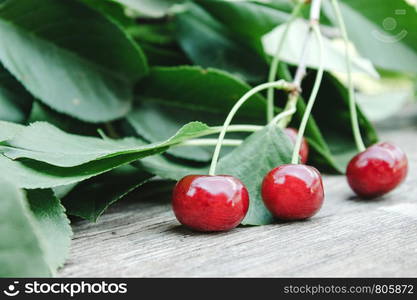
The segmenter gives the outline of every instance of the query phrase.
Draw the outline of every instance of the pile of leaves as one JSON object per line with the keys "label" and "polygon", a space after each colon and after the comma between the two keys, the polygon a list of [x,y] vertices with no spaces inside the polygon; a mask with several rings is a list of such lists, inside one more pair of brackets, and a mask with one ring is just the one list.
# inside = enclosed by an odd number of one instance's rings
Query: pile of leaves
{"label": "pile of leaves", "polygon": [[[0,181],[0,276],[51,276],[65,262],[72,234],[68,215],[80,217],[94,222],[112,204],[151,180],[161,180],[160,189],[185,175],[206,173],[214,147],[181,147],[182,142],[203,137],[215,137],[227,114],[236,101],[253,86],[266,81],[270,63],[285,22],[291,14],[293,3],[289,0],[254,1],[198,0],[193,1],[141,0],[0,0],[0,126],[0,169],[3,175]],[[417,64],[417,12],[406,1],[376,0],[341,0],[351,39],[361,57],[354,57],[354,72],[373,78],[394,74],[416,74]],[[356,151],[349,120],[348,93],[340,72],[344,72],[344,51],[335,45],[335,19],[326,2],[322,14],[325,49],[325,75],[316,106],[308,124],[306,134],[311,150],[309,163],[323,171],[343,173],[347,162]],[[243,225],[259,225],[272,223],[272,218],[263,206],[259,193],[259,186],[264,174],[273,167],[290,162],[292,144],[277,127],[267,126],[252,134],[235,133],[230,135],[244,140],[242,146],[225,148],[218,166],[218,173],[234,175],[242,180],[250,190],[251,206]],[[289,40],[283,50],[278,77],[290,81],[300,55],[302,41],[308,26],[301,17],[291,28]],[[266,125],[266,95],[258,94],[244,105],[235,119],[236,124]],[[408,28],[406,36],[393,43],[383,39],[394,36],[393,27],[384,26],[384,20],[399,10],[407,11],[397,18],[398,29]],[[307,63],[309,70],[303,85],[303,96],[309,96],[317,66],[313,49]],[[367,145],[376,142],[377,136],[369,120],[360,112],[359,116],[362,133]],[[306,103],[301,100],[291,126],[298,127]],[[286,103],[277,92],[276,111]],[[375,31],[383,37],[371,38]]]}

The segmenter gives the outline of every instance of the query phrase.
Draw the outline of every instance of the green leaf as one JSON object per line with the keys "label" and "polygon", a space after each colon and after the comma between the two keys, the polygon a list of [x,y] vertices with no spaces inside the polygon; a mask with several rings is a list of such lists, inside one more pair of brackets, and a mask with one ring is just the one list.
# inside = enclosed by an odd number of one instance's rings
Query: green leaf
{"label": "green leaf", "polygon": [[22,130],[26,127],[25,126],[18,124],[4,121],[0,121],[0,142],[3,142],[13,138],[15,136]]}
{"label": "green leaf", "polygon": [[168,12],[169,8],[178,3],[184,2],[184,0],[109,0],[120,3],[124,5],[128,8],[148,16],[155,17],[161,17]]}
{"label": "green leaf", "polygon": [[56,271],[60,267],[62,267],[69,253],[72,234],[72,230],[69,224],[69,221],[65,214],[65,210],[52,191],[48,189],[49,190],[29,190],[26,192],[30,207],[33,213],[44,240],[44,256],[52,270]]}
{"label": "green leaf", "polygon": [[[9,159],[0,154],[0,169],[8,170],[8,175],[11,180],[21,187],[33,189],[38,188],[47,188],[60,186],[82,181],[139,159],[166,151],[171,146],[176,145],[186,140],[214,132],[210,127],[198,122],[194,122],[184,126],[174,136],[163,142],[146,145],[140,140],[135,139],[115,140],[105,140],[68,134],[46,123],[36,123],[26,128],[13,139],[8,142],[10,146],[1,148],[8,155],[14,158],[28,158],[19,161]],[[21,148],[15,148],[10,147],[15,143]]]}
{"label": "green leaf", "polygon": [[35,101],[33,103],[31,111],[28,119],[28,123],[41,122],[46,122],[51,124],[66,132],[71,133],[92,136],[99,136],[97,129],[104,129],[104,126],[101,124],[95,124],[83,122],[67,115],[61,114],[53,110],[39,102]]}
{"label": "green leaf", "polygon": [[250,2],[255,2],[261,5],[262,5],[282,11],[289,13],[291,12],[294,6],[294,4],[292,0],[266,0],[268,1],[262,0],[254,0]]}
{"label": "green leaf", "polygon": [[396,90],[387,91],[381,94],[365,94],[361,93],[357,94],[357,99],[358,103],[364,112],[368,116],[370,120],[375,121],[381,121],[389,117],[394,115],[399,112],[403,109],[406,103],[410,102],[413,94],[412,91],[404,89],[394,89]]}
{"label": "green leaf", "polygon": [[136,22],[125,13],[125,7],[118,3],[110,1],[96,0],[77,0],[84,3],[94,9],[98,11],[112,21],[116,23],[125,29],[128,29],[128,27],[133,25]]}
{"label": "green leaf", "polygon": [[31,103],[33,97],[25,91],[21,84],[17,81],[14,78],[7,70],[3,68],[0,63],[0,120],[8,121],[13,122],[17,122],[21,123],[25,121],[30,110]]}
{"label": "green leaf", "polygon": [[243,40],[239,39],[225,26],[215,19],[198,5],[189,2],[177,9],[174,19],[178,41],[183,50],[194,63],[203,67],[211,67],[221,69],[250,82],[257,82],[262,80],[266,77],[267,71],[267,65],[263,58],[249,45]]}
{"label": "green leaf", "polygon": [[[393,0],[371,0],[367,1],[357,0],[341,0],[340,3],[343,16],[347,25],[349,37],[354,43],[360,54],[368,58],[377,66],[386,69],[416,73],[417,67],[417,25],[417,13],[416,9],[403,0],[391,1]],[[336,25],[337,23],[330,3],[324,3],[324,10]]]}
{"label": "green leaf", "polygon": [[0,154],[0,170],[8,170],[8,178],[21,188],[26,188],[31,189],[56,187],[76,183],[106,172],[111,170],[117,167],[137,160],[138,154],[134,153],[135,154],[127,154],[102,160],[100,160],[74,167],[67,168],[59,167],[40,162],[29,160],[24,160],[20,161],[12,160]]}
{"label": "green leaf", "polygon": [[0,59],[3,64],[35,97],[56,110],[85,121],[96,122],[112,120],[123,116],[130,110],[133,84],[147,72],[146,61],[140,49],[126,34],[121,28],[98,12],[77,1],[69,0],[56,1],[52,0],[9,0],[0,6]]}
{"label": "green leaf", "polygon": [[132,138],[128,138],[121,140],[102,139],[69,134],[47,123],[41,122],[35,122],[21,131],[12,139],[7,141],[8,148],[4,149],[4,154],[12,159],[27,158],[62,167],[71,167],[81,165],[92,161],[130,153],[134,153],[138,155],[138,159],[145,156],[163,151],[167,148],[188,139],[213,132],[213,129],[202,123],[198,122],[189,123],[179,130],[175,135],[163,142],[145,145],[141,140],[136,140]]}
{"label": "green leaf", "polygon": [[[412,101],[414,93],[413,77],[406,74],[387,71],[382,71],[380,79],[376,80],[367,76],[354,76],[354,86],[356,93],[356,100],[366,116],[373,122],[382,120],[394,115],[400,111],[407,103]],[[342,84],[347,85],[347,78],[338,74],[333,74]]]}
{"label": "green leaf", "polygon": [[[299,38],[307,35],[309,30],[309,26],[306,20],[298,19],[291,26],[285,43],[282,49],[281,55],[281,59],[286,62],[294,65],[298,65],[302,52],[304,40]],[[325,70],[330,71],[346,72],[346,63],[344,50],[335,47],[330,39],[323,37],[323,42],[324,50],[323,57],[325,57],[323,62]],[[262,41],[266,53],[272,56],[275,55],[278,46],[283,34],[286,25],[281,25],[266,35],[264,37]],[[352,60],[352,71],[355,72],[368,74],[375,77],[380,77],[370,62],[362,58],[354,57]],[[306,65],[311,68],[317,69],[319,62],[318,60],[320,48],[317,39],[311,39],[309,46],[309,50],[306,56]]]}
{"label": "green leaf", "polygon": [[143,50],[147,57],[150,65],[159,66],[173,66],[190,64],[190,61],[180,49],[176,49],[176,46],[172,49],[167,47],[141,42],[139,41]]}
{"label": "green leaf", "polygon": [[197,167],[186,164],[173,161],[162,155],[154,155],[137,161],[133,163],[134,166],[165,179],[168,179],[177,181],[187,175],[196,174],[208,174],[208,167]]}
{"label": "green leaf", "polygon": [[[0,269],[0,277],[44,277],[53,275],[58,267],[62,266],[68,253],[70,240],[72,233],[69,222],[64,213],[63,208],[50,190],[43,190],[29,191],[26,200],[25,193],[13,184],[0,180],[0,188],[2,192],[2,201],[0,201],[0,263],[2,267]],[[28,201],[30,205],[29,209]]]}
{"label": "green leaf", "polygon": [[44,255],[43,245],[41,239],[41,233],[34,217],[30,211],[23,192],[12,184],[0,180],[0,188],[2,192],[2,201],[0,201],[0,262],[1,266],[0,271],[0,277],[19,277],[42,276],[52,276],[51,271]]}
{"label": "green leaf", "polygon": [[218,20],[226,26],[232,31],[240,35],[251,39],[254,41],[259,41],[262,36],[277,26],[287,21],[289,17],[288,12],[276,9],[251,1],[214,1],[198,0],[198,4],[200,5]]}
{"label": "green leaf", "polygon": [[174,35],[172,22],[166,22],[159,24],[152,24],[154,23],[147,24],[145,20],[142,22],[138,21],[136,24],[129,27],[128,31],[141,46],[147,57],[150,65],[159,66],[170,66],[190,64],[189,60],[181,50],[177,43]]}
{"label": "green leaf", "polygon": [[[228,113],[237,100],[247,92],[250,88],[247,84],[224,72],[211,69],[203,69],[199,67],[160,67],[151,69],[149,76],[142,81],[138,88],[138,101],[134,109],[127,118],[138,134],[151,142],[165,139],[175,133],[183,124],[193,121],[198,120],[210,125],[222,125]],[[260,95],[255,95],[245,104],[241,108],[235,120],[236,123],[253,124],[263,122],[265,115],[265,99]],[[169,153],[184,158],[198,160],[207,160],[211,157],[213,149],[200,147],[186,147],[189,149],[181,148],[172,149]]]}
{"label": "green leaf", "polygon": [[96,222],[98,218],[102,215],[107,208],[134,190],[148,181],[153,175],[141,171],[131,166],[122,166],[112,171],[85,181],[79,184],[73,189],[62,199],[63,203],[67,210],[68,214],[78,216],[92,222]]}

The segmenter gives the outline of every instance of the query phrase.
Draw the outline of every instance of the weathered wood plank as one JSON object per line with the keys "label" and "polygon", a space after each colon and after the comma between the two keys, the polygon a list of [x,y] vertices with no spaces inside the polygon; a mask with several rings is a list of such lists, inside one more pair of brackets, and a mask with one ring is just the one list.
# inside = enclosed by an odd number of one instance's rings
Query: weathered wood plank
{"label": "weathered wood plank", "polygon": [[63,276],[147,276],[310,276],[417,276],[417,175],[414,171],[417,165],[417,121],[410,115],[395,119],[383,128],[382,134],[383,139],[395,142],[408,153],[410,161],[410,173],[406,183],[392,193],[378,200],[370,201],[361,201],[354,197],[343,176],[329,176],[325,178],[326,202],[320,213],[311,220],[293,223],[283,223],[266,226],[238,228],[228,233],[206,234],[193,233],[179,226],[167,201],[152,201],[122,202],[116,205],[95,224],[80,221],[73,224],[75,235],[69,261],[58,275]]}

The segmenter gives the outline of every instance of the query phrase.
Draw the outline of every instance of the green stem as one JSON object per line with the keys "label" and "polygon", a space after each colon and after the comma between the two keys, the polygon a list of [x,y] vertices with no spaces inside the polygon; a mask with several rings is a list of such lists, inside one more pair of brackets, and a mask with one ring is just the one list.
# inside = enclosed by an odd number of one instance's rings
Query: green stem
{"label": "green stem", "polygon": [[[276,54],[275,54],[271,63],[271,66],[269,71],[268,82],[273,82],[276,80],[278,68],[280,62],[280,58],[282,50],[290,29],[291,25],[300,13],[303,6],[304,6],[305,2],[306,1],[302,0],[296,4],[287,23],[286,23],[284,31],[279,43]],[[267,118],[268,122],[272,121],[274,114],[274,94],[275,92],[273,88],[269,88],[267,92]]]}
{"label": "green stem", "polygon": [[[218,139],[191,139],[193,140],[188,140],[182,143],[175,145],[176,146],[213,146],[217,145],[217,143]],[[243,141],[238,139],[224,139],[222,145],[225,146],[237,146],[241,145]]]}
{"label": "green stem", "polygon": [[98,131],[97,132],[103,140],[109,139],[102,129],[100,128],[96,130]]}
{"label": "green stem", "polygon": [[307,55],[309,48],[311,38],[312,34],[312,28],[311,26],[304,40],[300,60],[294,77],[293,84],[298,88],[292,92],[288,97],[288,99],[284,111],[294,111],[294,113],[289,115],[285,118],[280,121],[278,125],[280,128],[284,128],[288,126],[292,119],[293,114],[296,112],[296,107],[300,93],[301,89],[301,84],[304,77],[306,73],[306,65]]}
{"label": "green stem", "polygon": [[[320,14],[321,8],[321,4],[322,0],[311,0],[311,5],[309,21],[310,19],[310,29],[305,37],[302,47],[301,55],[299,63],[294,77],[293,84],[296,88],[289,96],[284,111],[296,110],[297,101],[300,95],[301,89],[301,83],[306,73],[307,65],[307,55],[309,48],[310,41],[313,34],[313,25],[319,23]],[[278,125],[280,127],[285,129],[291,121],[294,113],[289,115],[281,120]]]}
{"label": "green stem", "polygon": [[298,135],[296,141],[292,157],[292,163],[297,164],[299,160],[299,152],[301,147],[302,141],[309,118],[316,99],[318,94],[319,89],[322,81],[324,71],[323,62],[323,45],[322,36],[318,24],[312,24],[312,28],[318,41],[319,45],[319,66],[316,77],[314,85],[309,99],[298,131]]}
{"label": "green stem", "polygon": [[230,124],[234,116],[240,107],[249,99],[254,95],[263,90],[273,87],[279,89],[286,90],[290,90],[293,88],[291,84],[283,80],[278,80],[280,81],[269,83],[265,83],[253,88],[240,98],[232,108],[227,117],[225,121],[222,129],[219,135],[218,140],[213,156],[209,172],[209,175],[215,175],[215,172],[220,153],[221,148],[225,135]]}
{"label": "green stem", "polygon": [[299,92],[293,92],[288,96],[288,100],[286,105],[283,112],[288,111],[292,112],[290,113],[284,118],[279,121],[278,126],[281,128],[285,128],[291,122],[292,116],[296,111],[296,105],[298,100],[299,94]]}
{"label": "green stem", "polygon": [[360,130],[357,111],[355,95],[353,84],[352,72],[351,61],[349,51],[349,41],[347,32],[344,20],[337,0],[332,0],[332,5],[336,15],[345,45],[345,50],[347,73],[348,79],[349,101],[350,114],[353,133],[357,149],[360,152],[364,151],[366,148],[361,135]]}
{"label": "green stem", "polygon": [[[245,125],[230,125],[228,128],[227,132],[254,132],[264,128],[264,126],[256,125],[249,125],[243,124]],[[219,126],[215,127],[212,127],[212,129],[217,130],[215,131],[220,132],[223,128],[223,126]]]}
{"label": "green stem", "polygon": [[296,109],[295,108],[291,108],[283,111],[273,118],[273,120],[269,123],[274,124],[276,124],[277,125],[279,121],[280,121],[285,118],[286,118],[291,115],[295,113],[296,111]]}
{"label": "green stem", "polygon": [[[260,130],[264,128],[264,126],[256,125],[241,124],[237,125],[230,125],[227,130],[227,132],[248,132],[252,133]],[[198,134],[192,137],[196,139],[202,137],[219,133],[223,130],[223,126],[214,126],[216,127],[211,127],[209,131]]]}
{"label": "green stem", "polygon": [[[174,145],[173,147],[192,146],[213,146],[217,145],[218,139],[209,139],[211,138],[202,139],[193,139],[185,141],[179,144]],[[262,129],[265,126],[253,125],[229,125],[227,132],[255,132]],[[222,145],[223,146],[238,146],[242,144],[244,140],[236,139],[224,139]],[[290,114],[294,113],[295,110],[291,111],[284,111],[277,115],[271,122],[271,124],[275,124],[281,119],[289,115]],[[211,127],[214,129],[219,129],[219,133],[223,127]]]}

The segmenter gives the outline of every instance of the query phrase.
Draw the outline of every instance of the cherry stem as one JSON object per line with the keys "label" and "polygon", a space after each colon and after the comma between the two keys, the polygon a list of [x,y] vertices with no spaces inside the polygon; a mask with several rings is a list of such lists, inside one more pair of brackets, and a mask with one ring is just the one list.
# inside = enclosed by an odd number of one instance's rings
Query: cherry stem
{"label": "cherry stem", "polygon": [[[218,139],[191,139],[175,146],[213,146],[217,145],[217,143]],[[243,141],[238,139],[226,139],[224,140],[223,141],[222,146],[237,146],[241,145]]]}
{"label": "cherry stem", "polygon": [[209,175],[215,175],[215,172],[220,153],[223,141],[228,128],[234,116],[240,107],[249,99],[254,95],[261,91],[272,87],[283,90],[293,90],[293,85],[283,80],[278,80],[280,81],[269,83],[265,83],[253,88],[241,97],[232,108],[227,117],[225,121],[222,129],[219,135],[217,143],[210,166]]}
{"label": "cherry stem", "polygon": [[[217,144],[218,139],[202,139],[193,139],[185,141],[179,144],[173,146],[173,147],[190,146],[212,146]],[[255,132],[260,130],[264,128],[264,126],[256,125],[230,125],[227,130],[227,132]],[[277,115],[269,124],[275,125],[283,118],[295,112],[295,109],[287,111],[284,111]],[[243,140],[237,139],[224,139],[222,145],[223,146],[238,146],[242,144]],[[220,132],[224,127],[211,127],[216,131]],[[211,131],[210,134],[214,134]]]}
{"label": "cherry stem", "polygon": [[[264,128],[264,126],[256,125],[248,125],[244,124],[242,125],[231,125],[228,127],[227,132],[254,132]],[[223,126],[216,126],[211,128],[215,130],[218,132],[220,132],[223,128]]]}
{"label": "cherry stem", "polygon": [[278,122],[283,119],[295,113],[296,112],[296,108],[294,107],[283,111],[273,118],[270,124],[275,124],[276,126]]}
{"label": "cherry stem", "polygon": [[[289,32],[289,30],[292,24],[299,15],[301,10],[305,3],[305,0],[300,0],[293,9],[290,17],[285,26],[283,34],[279,42],[277,50],[273,58],[269,72],[268,82],[272,82],[276,81],[277,74],[278,68],[280,61],[280,57],[287,37]],[[275,92],[274,88],[269,88],[267,92],[267,119],[270,124],[274,116],[274,96]]]}
{"label": "cherry stem", "polygon": [[346,64],[348,80],[349,102],[352,129],[357,149],[360,152],[364,151],[366,148],[361,135],[359,124],[356,102],[356,97],[353,84],[352,71],[350,55],[349,50],[349,41],[345,23],[337,0],[332,0],[332,5],[336,15],[345,45],[345,50]]}
{"label": "cherry stem", "polygon": [[314,85],[309,99],[299,128],[297,137],[292,157],[292,164],[297,164],[299,161],[299,154],[303,138],[305,131],[310,115],[318,94],[319,89],[321,85],[322,80],[324,71],[323,60],[323,42],[321,33],[319,27],[317,23],[313,23],[312,26],[313,31],[318,41],[319,45],[319,66],[316,77]]}

